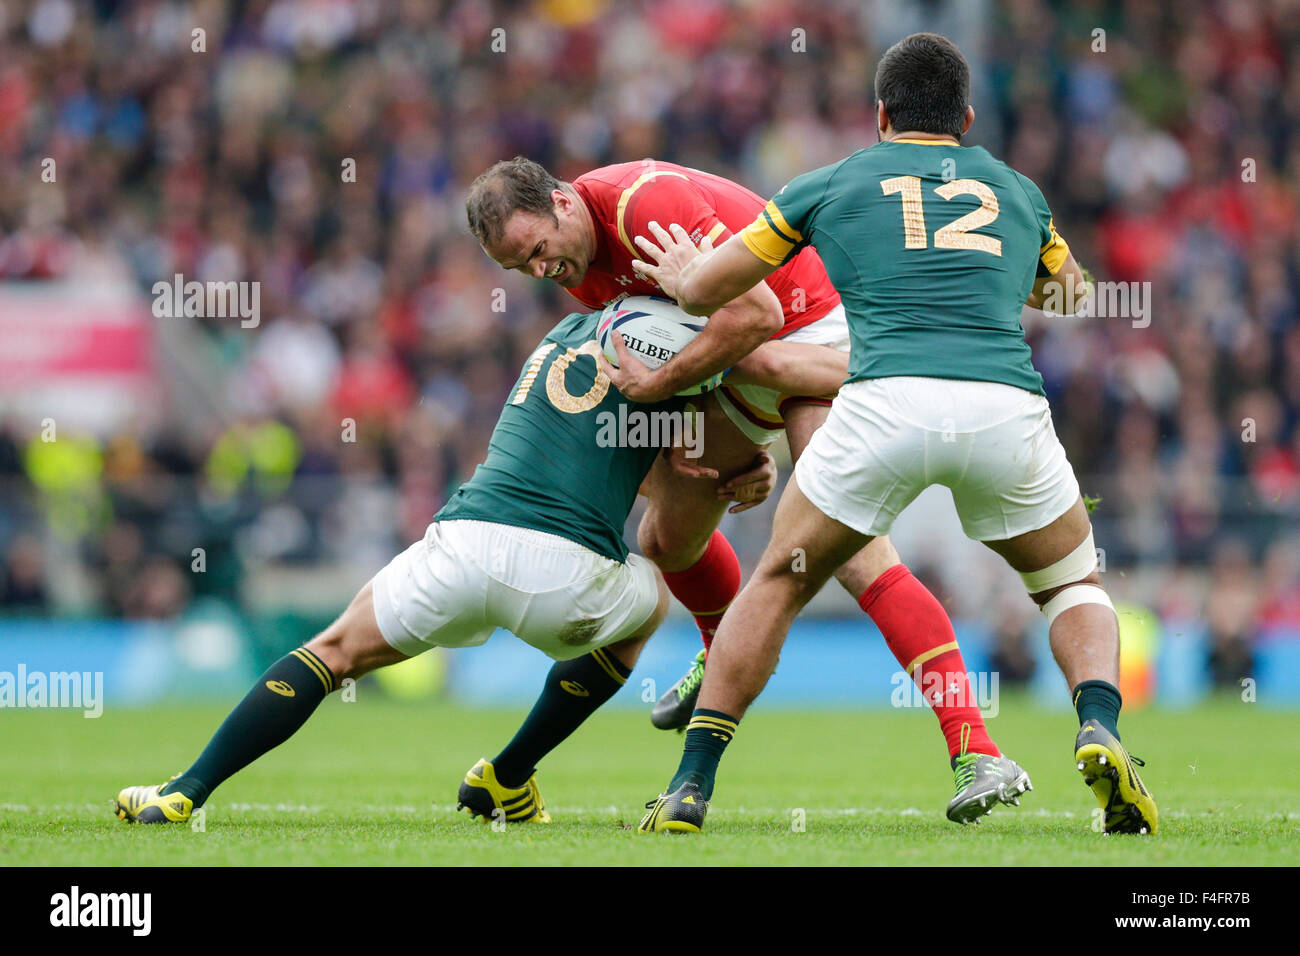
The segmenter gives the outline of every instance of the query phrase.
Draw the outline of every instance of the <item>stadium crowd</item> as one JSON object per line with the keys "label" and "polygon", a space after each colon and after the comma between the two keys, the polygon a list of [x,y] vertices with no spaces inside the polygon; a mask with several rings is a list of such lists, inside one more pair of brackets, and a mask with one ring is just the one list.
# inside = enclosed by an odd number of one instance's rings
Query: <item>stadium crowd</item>
{"label": "stadium crowd", "polygon": [[[692,0],[382,3],[377,0],[109,1],[17,0],[0,11],[0,282],[76,282],[88,260],[130,276],[146,308],[152,284],[172,277],[260,282],[261,320],[254,329],[219,318],[190,320],[184,340],[210,390],[203,402],[165,401],[160,412],[84,440],[82,482],[47,487],[35,424],[0,413],[0,602],[6,610],[64,611],[50,565],[72,556],[93,582],[98,614],[173,617],[202,589],[238,600],[240,576],[264,561],[380,563],[412,537],[481,458],[497,411],[527,352],[572,304],[558,288],[504,273],[481,253],[464,228],[464,187],[495,159],[525,153],[566,179],[605,163],[654,156],[726,174],[767,195],[793,176],[874,142],[871,82],[878,53],[906,32],[927,27],[950,35],[971,58],[977,119],[971,137],[1039,183],[1076,255],[1099,279],[1149,284],[1148,319],[1096,318],[1034,323],[1029,332],[1064,444],[1093,496],[1110,567],[1158,569],[1157,609],[1206,617],[1225,654],[1243,651],[1270,625],[1300,625],[1300,268],[1295,181],[1300,175],[1300,6],[1280,0],[944,3]],[[982,596],[940,579],[956,613],[978,613]],[[750,567],[766,531],[752,520],[735,534]],[[196,540],[225,574],[186,575]],[[162,361],[166,389],[184,390],[188,383]],[[42,158],[57,160],[57,183],[39,178]]]}

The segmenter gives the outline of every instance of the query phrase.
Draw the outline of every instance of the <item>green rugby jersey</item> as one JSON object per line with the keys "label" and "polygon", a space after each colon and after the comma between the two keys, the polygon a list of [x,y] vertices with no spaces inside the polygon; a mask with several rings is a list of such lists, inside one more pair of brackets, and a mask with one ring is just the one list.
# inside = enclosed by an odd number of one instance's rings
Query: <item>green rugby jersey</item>
{"label": "green rugby jersey", "polygon": [[952,143],[900,138],[863,149],[839,162],[794,178],[740,236],[748,248],[763,260],[778,266],[809,244],[815,248],[844,304],[851,332],[849,381],[896,376],[919,376],[999,382],[1043,394],[1042,378],[1034,368],[1019,316],[1037,277],[1057,274],[1069,251],[1055,229],[1050,211],[1037,185],[979,147],[963,147]]}
{"label": "green rugby jersey", "polygon": [[662,446],[619,447],[653,440],[649,424],[638,433],[634,414],[681,411],[686,401],[675,398],[649,406],[627,401],[596,368],[596,328],[600,313],[574,314],[561,321],[530,356],[494,428],[486,459],[435,516],[434,520],[474,519],[539,530],[565,537],[615,561],[626,561],[628,551],[622,532],[640,486]]}

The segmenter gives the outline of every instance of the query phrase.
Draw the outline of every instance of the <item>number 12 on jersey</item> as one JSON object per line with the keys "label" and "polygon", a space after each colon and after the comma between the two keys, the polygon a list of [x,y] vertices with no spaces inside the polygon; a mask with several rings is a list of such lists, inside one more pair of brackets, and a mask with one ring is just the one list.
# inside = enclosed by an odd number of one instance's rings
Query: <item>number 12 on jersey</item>
{"label": "number 12 on jersey", "polygon": [[[1001,240],[972,231],[994,221],[999,215],[998,199],[992,189],[984,183],[973,179],[957,179],[935,188],[934,192],[947,201],[959,195],[975,195],[980,201],[981,207],[935,230],[933,244],[936,249],[966,249],[986,252],[1001,257]],[[905,249],[927,249],[927,236],[921,178],[913,175],[904,175],[881,180],[880,186],[885,196],[901,194]]]}

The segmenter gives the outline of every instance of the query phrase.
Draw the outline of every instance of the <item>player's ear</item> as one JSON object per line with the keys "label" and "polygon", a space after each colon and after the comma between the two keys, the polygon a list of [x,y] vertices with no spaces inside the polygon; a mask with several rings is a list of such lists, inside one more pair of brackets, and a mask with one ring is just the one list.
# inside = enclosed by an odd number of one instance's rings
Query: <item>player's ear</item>
{"label": "player's ear", "polygon": [[965,114],[962,130],[962,135],[966,134],[972,126],[975,115],[973,106],[968,105]]}
{"label": "player's ear", "polygon": [[882,139],[889,129],[890,121],[883,100],[877,100],[876,105],[878,138]]}
{"label": "player's ear", "polygon": [[567,214],[571,212],[573,208],[573,202],[571,197],[562,189],[556,189],[551,192],[550,197],[552,201],[554,214]]}

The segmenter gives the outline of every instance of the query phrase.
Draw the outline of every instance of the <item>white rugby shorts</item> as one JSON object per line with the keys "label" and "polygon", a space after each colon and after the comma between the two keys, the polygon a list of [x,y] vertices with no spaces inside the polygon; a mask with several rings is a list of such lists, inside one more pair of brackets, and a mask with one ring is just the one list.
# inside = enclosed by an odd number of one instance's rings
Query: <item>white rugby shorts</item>
{"label": "white rugby shorts", "polygon": [[504,628],[558,661],[574,658],[632,635],[653,614],[660,592],[652,563],[638,555],[630,555],[624,564],[558,535],[480,520],[433,521],[422,539],[397,556],[372,579],[373,601],[379,630],[390,646],[411,657],[433,647],[464,647],[484,644],[496,628]]}
{"label": "white rugby shorts", "polygon": [[1077,480],[1053,428],[1049,403],[1041,395],[1001,383],[904,376],[851,382],[841,388],[826,422],[816,431],[794,470],[801,492],[826,515],[862,533],[875,536],[887,534],[899,514],[925,488],[936,483],[950,488],[965,535],[977,541],[1001,541],[1046,526],[1073,506],[1080,496]]}

